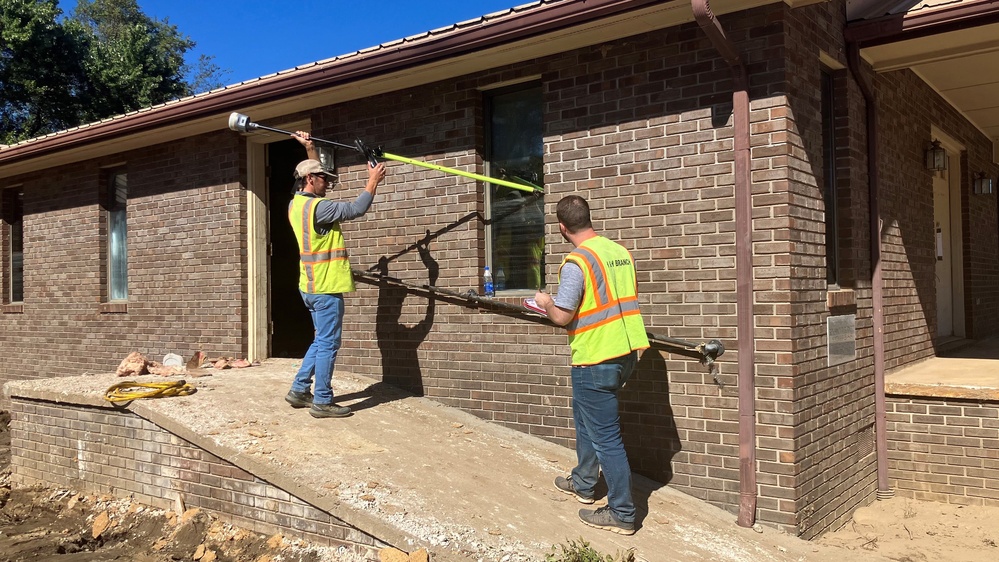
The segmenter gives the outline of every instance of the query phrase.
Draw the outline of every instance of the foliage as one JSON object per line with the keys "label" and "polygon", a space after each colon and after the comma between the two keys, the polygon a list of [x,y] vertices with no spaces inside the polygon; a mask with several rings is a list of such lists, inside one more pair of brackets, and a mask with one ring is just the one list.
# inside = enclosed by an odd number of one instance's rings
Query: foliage
{"label": "foliage", "polygon": [[79,124],[80,105],[78,96],[84,87],[85,76],[81,62],[84,57],[82,37],[76,34],[77,30],[60,25],[56,20],[60,12],[54,0],[39,1],[29,0],[0,0],[0,142],[6,143]]}
{"label": "foliage", "polygon": [[568,544],[561,544],[552,547],[552,552],[546,556],[545,562],[635,562],[634,550],[629,550],[624,553],[619,553],[615,556],[602,554],[592,548],[588,542],[580,538],[578,543],[573,540],[569,540]]}
{"label": "foliage", "polygon": [[[184,63],[184,55],[196,45],[166,20],[154,20],[143,13],[135,0],[80,0],[71,16],[63,17],[56,0],[0,0],[0,142],[11,143],[165,102],[218,86],[218,79],[222,73],[209,57],[202,55],[194,69]],[[184,78],[188,73],[195,77],[190,83]]]}

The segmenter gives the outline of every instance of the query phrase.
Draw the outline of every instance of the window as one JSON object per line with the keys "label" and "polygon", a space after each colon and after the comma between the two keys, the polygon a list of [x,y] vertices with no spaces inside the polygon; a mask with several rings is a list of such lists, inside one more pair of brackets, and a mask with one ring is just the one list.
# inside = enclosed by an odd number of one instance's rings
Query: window
{"label": "window", "polygon": [[838,203],[837,190],[836,157],[837,151],[835,117],[834,79],[830,71],[823,69],[821,76],[821,102],[823,174],[825,210],[825,228],[827,283],[838,287],[840,280],[838,230],[837,223],[837,207]]}
{"label": "window", "polygon": [[127,174],[122,170],[112,170],[107,173],[106,196],[107,226],[107,293],[110,301],[123,301],[128,299],[127,282]]}
{"label": "window", "polygon": [[9,289],[6,302],[13,303],[23,302],[24,296],[24,272],[23,259],[24,251],[23,228],[23,190],[19,188],[9,188],[4,190],[1,204],[3,211],[3,218],[8,228],[8,234],[9,246],[7,254],[10,260],[6,285]]}
{"label": "window", "polygon": [[[486,201],[488,230],[486,243],[487,263],[492,269],[496,290],[536,290],[543,286],[545,217],[543,194],[487,183]],[[528,182],[543,188],[543,156],[542,99],[541,86],[535,85],[520,86],[488,92],[486,100],[487,124],[486,156],[488,175],[517,183]]]}

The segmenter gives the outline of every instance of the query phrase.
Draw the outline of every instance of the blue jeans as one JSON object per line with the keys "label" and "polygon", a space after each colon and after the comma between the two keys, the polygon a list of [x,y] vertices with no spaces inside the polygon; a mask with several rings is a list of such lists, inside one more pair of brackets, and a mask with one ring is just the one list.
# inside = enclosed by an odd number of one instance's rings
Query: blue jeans
{"label": "blue jeans", "polygon": [[576,449],[578,465],[572,471],[573,487],[582,494],[592,496],[601,468],[608,487],[608,505],[618,521],[631,523],[635,521],[635,508],[631,490],[632,480],[630,467],[621,436],[617,392],[627,381],[637,365],[637,351],[631,354],[589,366],[572,366],[571,371],[573,398],[573,411],[576,433]]}
{"label": "blue jeans", "polygon": [[304,358],[300,369],[295,377],[291,390],[297,392],[308,392],[315,379],[314,404],[332,404],[334,396],[331,386],[332,374],[338,350],[341,344],[342,326],[344,311],[344,301],[341,294],[313,294],[301,292],[303,300],[311,314],[315,331],[315,337]]}

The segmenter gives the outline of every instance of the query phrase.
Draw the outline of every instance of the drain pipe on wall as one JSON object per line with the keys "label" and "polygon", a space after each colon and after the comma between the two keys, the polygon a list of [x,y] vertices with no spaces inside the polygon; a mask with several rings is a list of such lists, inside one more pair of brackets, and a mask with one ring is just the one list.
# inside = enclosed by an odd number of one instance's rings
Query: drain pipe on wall
{"label": "drain pipe on wall", "polygon": [[740,487],[739,512],[737,522],[740,527],[752,527],[756,518],[757,497],[755,405],[753,287],[752,242],[752,198],[748,82],[746,69],[734,44],[727,37],[711,10],[707,0],[691,0],[693,15],[718,52],[731,67],[734,86],[733,101],[735,185],[736,270],[737,276],[737,327],[739,423]]}
{"label": "drain pipe on wall", "polygon": [[887,465],[886,411],[883,291],[881,248],[881,235],[878,190],[878,125],[874,91],[866,76],[862,74],[859,44],[850,40],[847,44],[849,66],[865,100],[866,112],[866,129],[868,165],[870,249],[871,270],[875,403],[875,432],[877,467],[877,500],[884,500],[894,496],[894,491],[889,487]]}

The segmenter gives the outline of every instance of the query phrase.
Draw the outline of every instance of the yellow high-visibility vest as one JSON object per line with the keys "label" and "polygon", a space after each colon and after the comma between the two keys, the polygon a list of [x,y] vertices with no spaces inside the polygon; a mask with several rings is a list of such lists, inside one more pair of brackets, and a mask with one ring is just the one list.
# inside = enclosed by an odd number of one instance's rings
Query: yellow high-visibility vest
{"label": "yellow high-visibility vest", "polygon": [[296,194],[289,205],[289,219],[299,245],[300,257],[300,276],[299,287],[302,292],[316,294],[331,294],[353,292],[355,288],[344,240],[339,223],[334,223],[328,232],[321,233],[316,230],[314,225],[315,209],[321,198]]}
{"label": "yellow high-visibility vest", "polygon": [[572,354],[571,362],[573,366],[592,365],[646,348],[650,346],[638,304],[635,266],[630,252],[621,245],[601,236],[587,240],[565,257],[560,268],[570,261],[578,265],[584,274],[585,286],[582,301],[570,323],[566,326]]}

